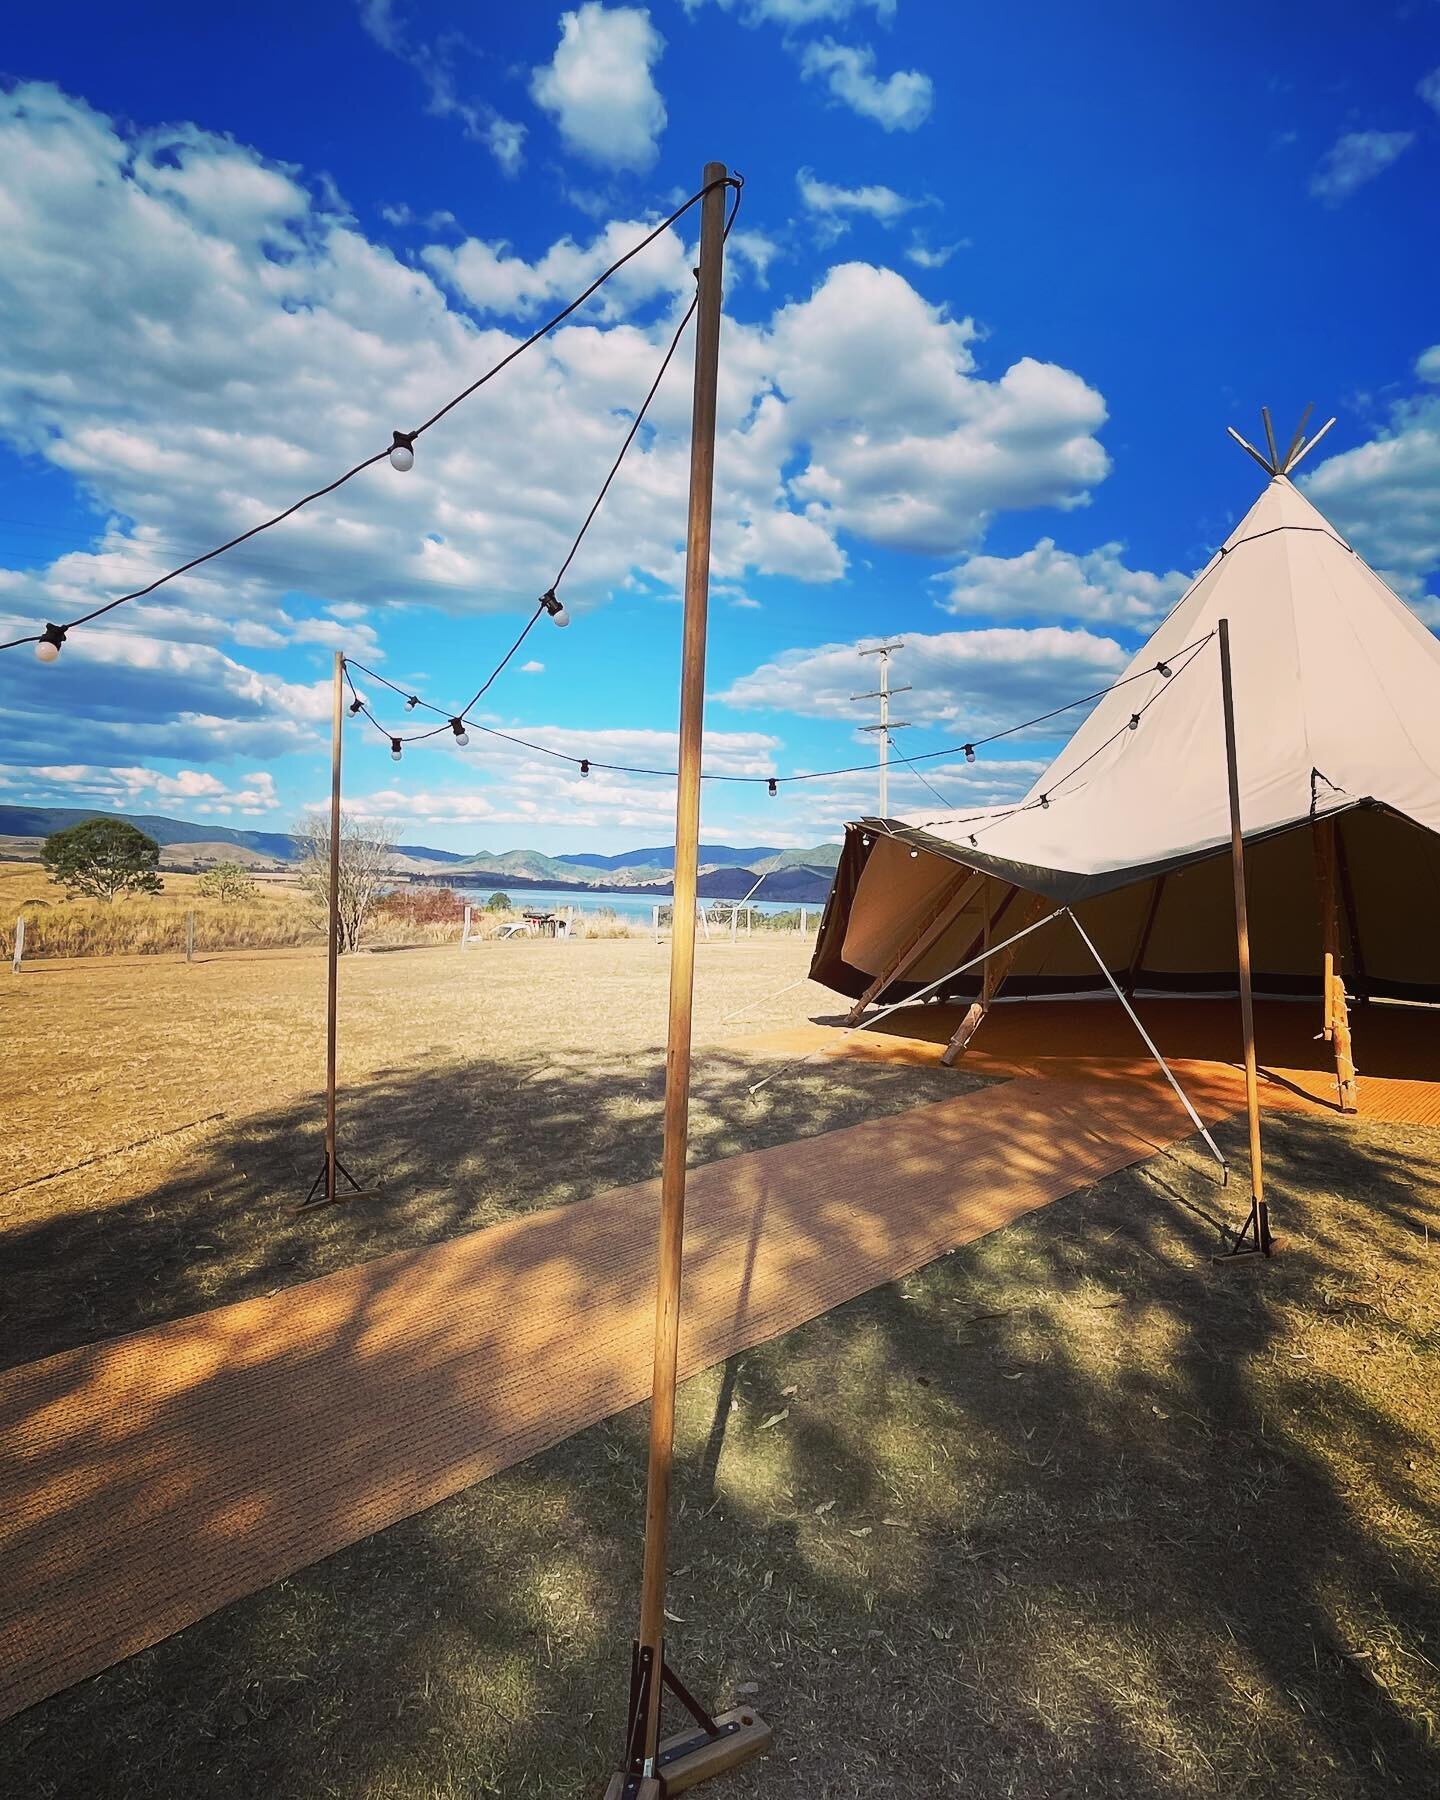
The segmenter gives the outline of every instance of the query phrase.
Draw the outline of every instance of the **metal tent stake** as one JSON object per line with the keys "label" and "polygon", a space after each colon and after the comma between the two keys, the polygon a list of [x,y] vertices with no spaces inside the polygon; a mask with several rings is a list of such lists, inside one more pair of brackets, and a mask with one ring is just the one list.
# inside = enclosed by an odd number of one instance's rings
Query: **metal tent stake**
{"label": "metal tent stake", "polygon": [[341,800],[341,762],[345,656],[337,651],[334,656],[332,711],[332,771],[329,842],[328,898],[327,1035],[325,1159],[299,1210],[337,1203],[338,1194],[336,1175],[342,1175],[356,1195],[362,1192],[360,1185],[338,1159],[336,1144],[337,1036]]}
{"label": "metal tent stake", "polygon": [[1239,992],[1243,1038],[1252,1196],[1250,1213],[1225,1255],[1272,1254],[1272,1240],[1264,1192],[1248,917],[1236,743],[1233,685],[1228,618],[1217,621],[1230,817]]}
{"label": "metal tent stake", "polygon": [[[727,168],[712,162],[704,170],[685,589],[665,1104],[644,1561],[638,1644],[634,1647],[624,1766],[610,1781],[605,1800],[661,1800],[766,1749],[770,1728],[748,1707],[714,1719],[694,1701],[665,1662],[663,1632],[679,1336],[696,918],[702,725]],[[659,1734],[662,1692],[669,1686],[700,1727],[662,1744]]]}

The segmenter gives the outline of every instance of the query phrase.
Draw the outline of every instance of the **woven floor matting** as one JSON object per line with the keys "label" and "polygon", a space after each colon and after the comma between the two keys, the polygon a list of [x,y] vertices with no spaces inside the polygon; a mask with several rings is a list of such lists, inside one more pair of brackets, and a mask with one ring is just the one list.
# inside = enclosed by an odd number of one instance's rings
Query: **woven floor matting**
{"label": "woven floor matting", "polygon": [[[280,1292],[0,1373],[0,1718],[148,1646],[196,1619],[644,1398],[649,1384],[657,1185],[644,1184],[417,1251],[402,1252]],[[690,1374],[804,1321],[1163,1147],[1190,1129],[1172,1095],[1151,1083],[1101,1084],[1029,1078],[692,1171],[687,1224],[682,1374]]]}

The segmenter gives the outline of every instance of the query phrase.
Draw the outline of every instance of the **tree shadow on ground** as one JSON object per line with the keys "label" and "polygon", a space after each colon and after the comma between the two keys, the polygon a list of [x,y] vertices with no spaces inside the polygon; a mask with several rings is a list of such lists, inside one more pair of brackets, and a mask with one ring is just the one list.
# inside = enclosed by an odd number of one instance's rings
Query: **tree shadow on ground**
{"label": "tree shadow on ground", "polygon": [[[369,1197],[297,1212],[324,1158],[322,1107],[307,1098],[221,1125],[177,1153],[171,1174],[132,1197],[86,1209],[83,1170],[68,1178],[75,1201],[35,1185],[28,1207],[0,1231],[0,1367],[288,1286],[401,1249],[421,1246],[658,1175],[665,1058],[658,1050],[639,1057],[531,1057],[509,1061],[435,1056],[422,1070],[390,1068],[341,1095],[339,1154]],[[708,1049],[696,1055],[689,1159],[695,1165],[783,1143],[968,1091],[980,1082],[968,1074],[830,1064],[806,1067],[751,1098],[748,1089],[763,1070],[733,1051]]]}
{"label": "tree shadow on ground", "polygon": [[[1247,1795],[1335,1800],[1436,1790],[1440,1565],[1437,1555],[1436,1289],[1430,1244],[1440,1227],[1440,1133],[1303,1116],[1266,1121],[1280,1256],[1218,1270],[1213,1214],[1233,1211],[1192,1140],[696,1377],[681,1393],[669,1651],[689,1684],[718,1704],[751,1697],[777,1727],[776,1752],[716,1791],[827,1800],[887,1793],[1062,1796]],[[42,1800],[81,1792],[107,1800],[167,1795],[418,1796],[598,1794],[616,1759],[639,1572],[645,1420],[635,1408],[220,1612],[0,1727],[0,1786]],[[535,1155],[598,1125],[608,1090],[596,1072],[545,1076]],[[441,1159],[445,1145],[424,1135],[445,1108],[431,1075],[386,1086],[386,1132]],[[425,1204],[419,1242],[462,1227],[476,1199],[447,1189]],[[1227,1155],[1243,1158],[1243,1124],[1219,1133]],[[629,1166],[597,1140],[592,1171]]]}

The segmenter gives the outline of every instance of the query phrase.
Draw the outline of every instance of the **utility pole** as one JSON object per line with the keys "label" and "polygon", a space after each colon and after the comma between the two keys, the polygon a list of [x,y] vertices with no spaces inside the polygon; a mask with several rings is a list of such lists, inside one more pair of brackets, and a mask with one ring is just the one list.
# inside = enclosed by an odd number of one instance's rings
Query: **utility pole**
{"label": "utility pole", "polygon": [[902,640],[894,640],[860,651],[861,656],[875,656],[879,658],[879,687],[872,692],[850,696],[854,702],[878,698],[880,704],[880,715],[878,724],[861,727],[865,731],[879,734],[879,817],[889,817],[888,770],[888,757],[891,731],[910,727],[908,721],[890,721],[889,702],[891,695],[912,691],[909,684],[891,689],[888,677],[889,660],[892,653],[905,647]]}

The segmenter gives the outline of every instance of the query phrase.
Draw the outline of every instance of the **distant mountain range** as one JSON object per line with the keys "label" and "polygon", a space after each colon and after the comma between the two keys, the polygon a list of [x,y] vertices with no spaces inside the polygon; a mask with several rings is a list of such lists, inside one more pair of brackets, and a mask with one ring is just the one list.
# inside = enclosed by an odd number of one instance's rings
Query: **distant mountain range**
{"label": "distant mountain range", "polygon": [[[429,882],[443,881],[464,886],[531,887],[669,894],[673,882],[674,846],[649,847],[617,854],[578,853],[555,856],[528,850],[466,854],[419,845],[396,845],[395,873]],[[184,821],[157,815],[131,815],[88,809],[0,806],[0,839],[8,840],[0,854],[38,854],[39,841],[56,831],[92,818],[123,818],[162,845],[162,863],[195,868],[231,857],[250,865],[269,862],[279,866],[296,859],[298,842],[290,833],[264,832]],[[814,904],[826,898],[841,848],[835,843],[802,850],[701,844],[699,890],[703,898],[743,898],[763,875],[759,898]]]}

